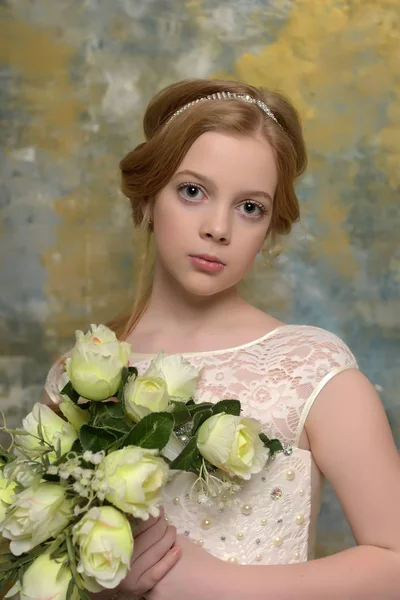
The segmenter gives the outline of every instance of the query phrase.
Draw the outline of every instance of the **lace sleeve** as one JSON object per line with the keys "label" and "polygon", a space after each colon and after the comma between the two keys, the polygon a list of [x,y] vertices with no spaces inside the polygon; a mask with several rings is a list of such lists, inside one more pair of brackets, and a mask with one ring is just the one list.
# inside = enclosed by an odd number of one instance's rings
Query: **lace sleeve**
{"label": "lace sleeve", "polygon": [[48,373],[45,383],[44,389],[47,394],[53,403],[58,404],[62,401],[62,396],[61,398],[60,392],[69,380],[65,372],[65,365],[66,359],[71,355],[71,350],[65,354],[56,362],[53,365]]}
{"label": "lace sleeve", "polygon": [[309,413],[314,403],[322,390],[330,380],[343,371],[350,369],[358,369],[358,364],[353,354],[344,341],[334,334],[321,329],[313,328],[315,333],[315,337],[311,344],[312,350],[308,364],[309,368],[313,371],[315,384],[312,392],[307,399],[301,411],[295,442],[296,447],[298,444]]}

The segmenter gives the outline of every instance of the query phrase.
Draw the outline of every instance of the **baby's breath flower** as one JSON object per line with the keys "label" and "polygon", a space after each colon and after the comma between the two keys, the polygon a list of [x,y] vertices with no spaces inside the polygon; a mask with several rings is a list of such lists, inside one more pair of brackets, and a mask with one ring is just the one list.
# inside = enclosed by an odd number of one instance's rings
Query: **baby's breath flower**
{"label": "baby's breath flower", "polygon": [[74,468],[73,473],[72,473],[74,477],[81,477],[82,475],[83,469],[79,466],[78,466]]}
{"label": "baby's breath flower", "polygon": [[100,451],[92,455],[90,462],[95,465],[99,465],[101,463],[105,456],[105,453],[102,451]]}
{"label": "baby's breath flower", "polygon": [[89,462],[91,462],[93,454],[93,452],[88,450],[83,453],[83,457],[84,461]]}
{"label": "baby's breath flower", "polygon": [[47,474],[52,475],[57,475],[59,471],[59,470],[57,466],[50,465],[47,470]]}
{"label": "baby's breath flower", "polygon": [[82,477],[86,479],[91,479],[94,473],[94,471],[90,469],[83,469],[81,475],[82,473]]}

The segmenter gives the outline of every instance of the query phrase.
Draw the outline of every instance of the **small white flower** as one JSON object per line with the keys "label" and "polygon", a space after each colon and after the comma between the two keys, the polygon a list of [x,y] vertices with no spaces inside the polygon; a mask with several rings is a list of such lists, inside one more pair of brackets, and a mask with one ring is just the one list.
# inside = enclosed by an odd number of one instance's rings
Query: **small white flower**
{"label": "small white flower", "polygon": [[93,452],[88,450],[83,453],[83,457],[84,461],[89,462],[91,462],[93,454]]}
{"label": "small white flower", "polygon": [[100,501],[104,501],[105,497],[105,493],[99,491],[97,494],[97,496]]}
{"label": "small white flower", "polygon": [[74,477],[81,477],[82,475],[83,470],[80,466],[76,466],[78,467],[75,467],[72,473]]}
{"label": "small white flower", "polygon": [[105,456],[105,452],[104,454],[103,450],[92,455],[92,457],[90,462],[95,465],[99,465],[101,463]]}
{"label": "small white flower", "polygon": [[49,466],[47,470],[47,474],[52,475],[57,475],[59,470],[58,467],[54,466]]}
{"label": "small white flower", "polygon": [[87,479],[91,479],[93,475],[94,471],[89,469],[84,469],[83,468],[82,473],[83,478]]}

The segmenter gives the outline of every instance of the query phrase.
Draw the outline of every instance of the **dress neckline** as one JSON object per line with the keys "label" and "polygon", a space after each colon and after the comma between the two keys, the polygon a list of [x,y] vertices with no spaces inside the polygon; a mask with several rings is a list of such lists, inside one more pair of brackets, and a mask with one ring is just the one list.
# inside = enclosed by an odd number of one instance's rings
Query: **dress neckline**
{"label": "dress neckline", "polygon": [[[264,335],[256,339],[246,343],[232,347],[218,350],[214,350],[198,352],[180,352],[170,353],[170,355],[178,355],[184,357],[204,356],[211,355],[216,355],[230,353],[249,348],[263,342],[283,330],[294,326],[289,324],[284,324],[273,329]],[[154,353],[132,353],[130,356],[130,362],[133,360],[141,360],[154,358],[158,355]]]}

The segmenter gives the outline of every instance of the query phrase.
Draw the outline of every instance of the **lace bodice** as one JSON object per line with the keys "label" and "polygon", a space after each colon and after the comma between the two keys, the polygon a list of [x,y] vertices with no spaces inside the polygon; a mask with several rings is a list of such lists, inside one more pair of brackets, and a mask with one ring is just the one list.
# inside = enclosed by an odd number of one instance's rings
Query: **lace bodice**
{"label": "lace bodice", "polygon": [[[180,534],[187,536],[221,559],[244,564],[283,564],[308,560],[313,555],[315,522],[319,511],[321,480],[310,451],[299,448],[299,442],[310,408],[322,389],[330,379],[343,370],[357,367],[356,360],[346,345],[335,335],[316,327],[287,325],[279,328],[257,340],[231,349],[199,353],[184,353],[185,358],[202,371],[194,400],[215,402],[224,398],[235,398],[241,401],[243,414],[260,420],[264,432],[270,437],[276,437],[289,446],[287,452],[279,454],[267,466],[261,474],[255,476],[241,488],[235,503],[222,509],[201,504],[189,498],[190,489],[195,477],[189,473],[179,473],[168,483],[164,495],[165,512]],[[55,365],[50,371],[46,384],[46,391],[55,402],[59,401],[59,384],[60,366]],[[141,374],[145,371],[153,356],[136,354],[131,357],[130,364],[135,365]]]}

